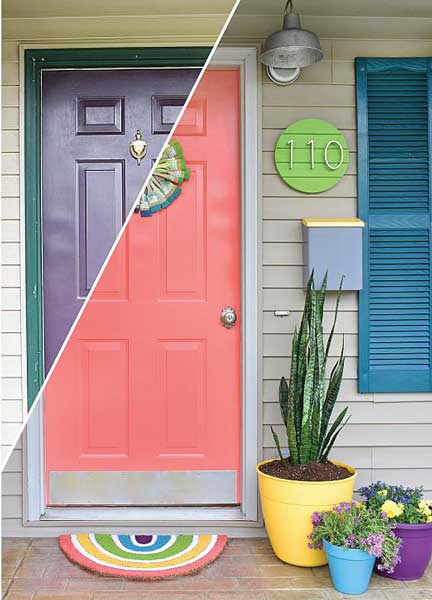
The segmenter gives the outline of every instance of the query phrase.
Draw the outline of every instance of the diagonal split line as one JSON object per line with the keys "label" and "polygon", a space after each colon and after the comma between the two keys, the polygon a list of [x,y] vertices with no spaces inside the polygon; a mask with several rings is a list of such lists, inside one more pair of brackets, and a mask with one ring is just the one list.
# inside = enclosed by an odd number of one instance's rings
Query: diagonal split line
{"label": "diagonal split line", "polygon": [[166,139],[164,144],[129,212],[96,278],[67,335],[54,361],[21,426],[3,461],[1,469],[4,470],[18,441],[22,435],[29,420],[34,412],[53,373],[87,305],[90,300],[97,285],[104,272],[109,261],[125,231],[134,212],[137,202],[148,183],[163,153],[170,141],[202,78],[208,67],[231,20],[236,11],[241,0],[236,0],[234,5],[229,14],[192,88],[185,103],[180,111],[172,128]]}

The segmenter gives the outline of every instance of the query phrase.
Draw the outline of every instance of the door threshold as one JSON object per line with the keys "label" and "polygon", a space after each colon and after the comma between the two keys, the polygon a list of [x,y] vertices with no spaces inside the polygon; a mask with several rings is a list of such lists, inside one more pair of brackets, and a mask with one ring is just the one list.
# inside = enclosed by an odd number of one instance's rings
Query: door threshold
{"label": "door threshold", "polygon": [[246,517],[239,506],[234,507],[161,507],[100,507],[96,508],[90,507],[48,507],[41,517],[42,521],[120,521],[126,522],[133,521],[153,521],[181,523],[203,521],[245,521]]}

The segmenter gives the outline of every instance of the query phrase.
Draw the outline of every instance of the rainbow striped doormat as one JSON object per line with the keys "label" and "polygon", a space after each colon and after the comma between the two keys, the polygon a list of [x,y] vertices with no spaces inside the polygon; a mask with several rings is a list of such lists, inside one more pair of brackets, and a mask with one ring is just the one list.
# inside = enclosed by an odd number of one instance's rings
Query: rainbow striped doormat
{"label": "rainbow striped doormat", "polygon": [[195,573],[215,560],[222,553],[227,541],[227,537],[220,535],[120,535],[98,534],[77,534],[59,536],[60,547],[71,561],[97,574],[114,577],[151,580],[168,578]]}

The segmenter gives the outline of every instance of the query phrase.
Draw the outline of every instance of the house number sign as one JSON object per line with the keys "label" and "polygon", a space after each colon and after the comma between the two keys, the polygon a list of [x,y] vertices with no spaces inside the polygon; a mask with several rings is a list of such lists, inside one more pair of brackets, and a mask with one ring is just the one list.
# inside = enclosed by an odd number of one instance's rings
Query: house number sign
{"label": "house number sign", "polygon": [[342,179],[346,172],[349,160],[349,148],[345,137],[335,126],[328,122],[317,119],[304,119],[291,124],[280,136],[276,144],[275,153],[275,161],[276,167],[282,179],[292,188],[304,193],[314,194],[326,191],[334,186]]}

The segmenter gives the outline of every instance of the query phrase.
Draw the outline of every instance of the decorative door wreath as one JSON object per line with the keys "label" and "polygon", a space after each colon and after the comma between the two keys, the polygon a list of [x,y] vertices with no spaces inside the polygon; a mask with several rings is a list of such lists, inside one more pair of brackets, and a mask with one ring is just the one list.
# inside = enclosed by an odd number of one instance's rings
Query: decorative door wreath
{"label": "decorative door wreath", "polygon": [[190,172],[186,165],[181,145],[178,141],[172,140],[165,149],[155,168],[153,173],[138,202],[135,212],[139,212],[142,217],[150,217],[156,212],[167,207],[178,197],[181,192],[181,186],[185,180],[189,179]]}

